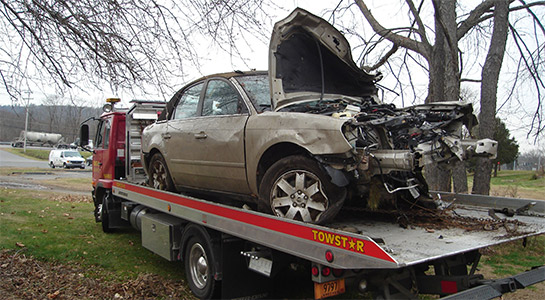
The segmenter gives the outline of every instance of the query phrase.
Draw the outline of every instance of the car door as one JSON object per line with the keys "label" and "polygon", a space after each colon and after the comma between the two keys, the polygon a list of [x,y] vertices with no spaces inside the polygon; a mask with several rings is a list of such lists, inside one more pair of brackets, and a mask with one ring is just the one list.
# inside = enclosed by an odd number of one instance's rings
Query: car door
{"label": "car door", "polygon": [[164,144],[164,156],[174,183],[178,186],[185,186],[198,187],[198,182],[194,175],[198,172],[192,162],[199,159],[198,149],[194,148],[195,140],[193,135],[195,122],[199,116],[198,109],[199,101],[203,90],[204,82],[199,82],[187,88],[181,94],[173,110],[172,116],[162,125],[165,129],[162,135]]}
{"label": "car door", "polygon": [[[176,184],[190,187],[238,193],[249,193],[245,169],[244,144],[244,130],[248,115],[248,110],[238,93],[228,81],[223,79],[211,79],[206,81],[206,87],[203,91],[204,82],[189,88],[181,96],[172,118],[168,123],[167,158],[167,163]],[[199,105],[195,104],[197,98],[200,100]]]}
{"label": "car door", "polygon": [[237,193],[249,193],[249,189],[246,175],[245,162],[245,127],[249,116],[248,109],[241,96],[228,80],[217,78],[208,80],[202,101],[202,107],[201,118],[195,120],[193,131],[195,145],[200,157],[193,162],[197,168],[198,184],[203,187],[207,187],[214,190],[225,191]]}

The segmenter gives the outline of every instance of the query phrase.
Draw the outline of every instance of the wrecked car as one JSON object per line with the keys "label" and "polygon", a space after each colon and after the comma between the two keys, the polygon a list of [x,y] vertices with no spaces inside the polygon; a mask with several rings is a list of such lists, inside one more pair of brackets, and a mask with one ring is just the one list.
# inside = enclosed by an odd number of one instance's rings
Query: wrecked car
{"label": "wrecked car", "polygon": [[352,58],[349,44],[342,34],[324,20],[301,9],[297,9],[285,19],[275,24],[270,44],[268,72],[260,71],[226,73],[207,76],[189,83],[174,95],[157,122],[144,129],[142,138],[143,164],[151,186],[159,189],[182,192],[191,191],[233,196],[248,202],[262,211],[290,219],[314,223],[328,223],[335,217],[346,201],[369,207],[380,207],[382,203],[403,202],[414,203],[428,200],[428,188],[422,172],[424,166],[434,163],[445,164],[475,155],[494,157],[497,143],[491,140],[462,140],[462,125],[470,129],[476,122],[471,105],[462,102],[429,104],[403,108],[382,102],[377,95],[379,75],[367,73],[357,67]]}

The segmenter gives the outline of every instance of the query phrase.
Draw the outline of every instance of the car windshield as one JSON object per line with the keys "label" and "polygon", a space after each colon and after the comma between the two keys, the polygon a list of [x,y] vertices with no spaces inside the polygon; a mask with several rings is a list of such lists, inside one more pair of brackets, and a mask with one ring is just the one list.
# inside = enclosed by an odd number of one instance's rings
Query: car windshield
{"label": "car windshield", "polygon": [[236,77],[236,79],[246,92],[252,103],[258,112],[262,112],[271,109],[271,104],[269,86],[268,76],[264,74],[260,75],[242,76]]}
{"label": "car windshield", "polygon": [[64,152],[64,157],[73,157],[80,158],[82,157],[79,152],[73,151],[66,151],[68,152]]}

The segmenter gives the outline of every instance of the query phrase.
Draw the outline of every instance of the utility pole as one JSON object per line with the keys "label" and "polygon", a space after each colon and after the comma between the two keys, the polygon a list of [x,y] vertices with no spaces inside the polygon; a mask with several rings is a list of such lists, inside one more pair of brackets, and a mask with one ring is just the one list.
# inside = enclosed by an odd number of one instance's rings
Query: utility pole
{"label": "utility pole", "polygon": [[23,96],[23,100],[26,100],[26,113],[25,122],[24,141],[24,147],[23,151],[26,153],[27,136],[28,128],[28,127],[29,107],[31,98],[30,95],[32,92],[29,90],[25,90],[27,91],[23,91],[23,93],[27,93],[27,97],[25,99]]}

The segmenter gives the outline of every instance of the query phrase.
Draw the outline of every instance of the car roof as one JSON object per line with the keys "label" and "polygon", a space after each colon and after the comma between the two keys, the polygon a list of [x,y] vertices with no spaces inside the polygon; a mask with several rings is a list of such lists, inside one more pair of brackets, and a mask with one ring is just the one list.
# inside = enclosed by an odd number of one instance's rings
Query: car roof
{"label": "car roof", "polygon": [[197,82],[205,80],[211,78],[216,78],[218,77],[228,79],[234,77],[246,76],[251,75],[268,75],[268,71],[261,70],[239,71],[237,69],[237,71],[218,73],[204,76],[195,80],[194,80],[187,84],[182,87],[182,89]]}

